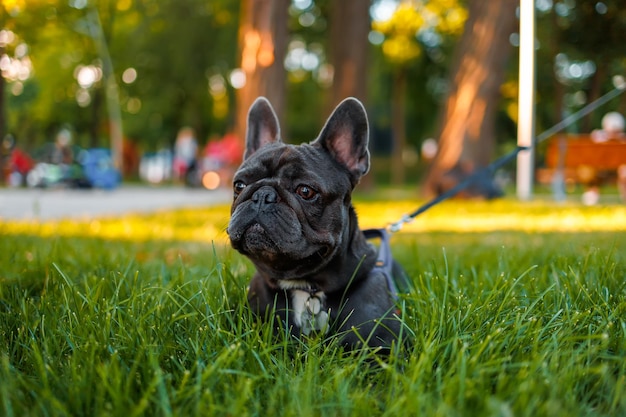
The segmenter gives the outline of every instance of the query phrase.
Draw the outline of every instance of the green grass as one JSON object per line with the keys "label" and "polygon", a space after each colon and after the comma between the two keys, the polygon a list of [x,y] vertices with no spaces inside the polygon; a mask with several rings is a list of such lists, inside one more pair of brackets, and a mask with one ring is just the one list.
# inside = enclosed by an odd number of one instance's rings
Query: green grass
{"label": "green grass", "polygon": [[[245,307],[245,292],[252,265],[219,241],[214,245],[167,232],[163,238],[141,238],[81,237],[74,233],[51,236],[45,224],[26,229],[5,223],[0,229],[0,416],[144,416],[269,415],[302,416],[334,415],[521,416],[626,416],[626,235],[618,224],[616,230],[570,232],[510,230],[456,233],[450,231],[404,232],[393,237],[394,256],[404,265],[414,283],[414,290],[402,298],[405,343],[384,360],[367,351],[344,353],[332,340],[272,338],[268,325],[256,322]],[[455,218],[469,212],[516,214],[524,221],[554,216],[547,206],[506,203],[455,203],[437,208],[435,216]],[[174,229],[209,215],[221,222],[225,214],[208,210],[172,212],[160,218]],[[623,208],[617,207],[584,210],[582,218],[612,217]],[[359,209],[366,218],[382,207],[374,202]],[[133,225],[154,218],[138,216],[126,221]]]}

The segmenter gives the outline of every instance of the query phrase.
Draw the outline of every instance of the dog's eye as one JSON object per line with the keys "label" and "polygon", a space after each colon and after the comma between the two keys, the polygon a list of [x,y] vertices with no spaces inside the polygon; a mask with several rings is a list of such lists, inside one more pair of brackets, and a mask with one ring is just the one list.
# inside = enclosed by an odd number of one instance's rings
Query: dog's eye
{"label": "dog's eye", "polygon": [[241,181],[235,181],[233,185],[233,190],[235,194],[236,195],[237,195],[243,191],[246,187],[246,184]]}
{"label": "dog's eye", "polygon": [[299,185],[296,190],[296,194],[298,195],[305,200],[310,200],[312,199],[318,194],[316,190],[315,190],[309,186],[305,185]]}

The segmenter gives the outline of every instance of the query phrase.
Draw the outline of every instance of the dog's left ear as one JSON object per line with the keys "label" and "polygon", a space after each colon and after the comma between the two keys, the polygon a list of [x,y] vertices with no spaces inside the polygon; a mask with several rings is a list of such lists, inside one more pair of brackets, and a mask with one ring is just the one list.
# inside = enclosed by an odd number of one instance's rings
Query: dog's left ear
{"label": "dog's left ear", "polygon": [[348,169],[353,176],[354,183],[358,182],[360,178],[368,172],[370,164],[370,155],[368,149],[368,121],[365,109],[359,100],[352,98],[346,98],[335,109],[327,121],[319,136],[312,144],[320,146],[331,154],[335,160]]}
{"label": "dog's left ear", "polygon": [[268,144],[276,142],[281,142],[280,135],[280,129],[278,119],[269,101],[264,97],[258,97],[251,106],[248,113],[246,136],[246,148],[244,154],[244,160],[248,158],[260,148]]}

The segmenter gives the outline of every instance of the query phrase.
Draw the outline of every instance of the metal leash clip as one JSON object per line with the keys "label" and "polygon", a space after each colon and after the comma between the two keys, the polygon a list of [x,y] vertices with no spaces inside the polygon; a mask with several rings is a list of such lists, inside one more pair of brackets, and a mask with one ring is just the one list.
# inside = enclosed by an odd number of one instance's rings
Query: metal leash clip
{"label": "metal leash clip", "polygon": [[405,224],[411,223],[414,219],[414,218],[407,214],[406,214],[399,220],[397,222],[391,223],[387,227],[390,233],[395,233],[400,231]]}

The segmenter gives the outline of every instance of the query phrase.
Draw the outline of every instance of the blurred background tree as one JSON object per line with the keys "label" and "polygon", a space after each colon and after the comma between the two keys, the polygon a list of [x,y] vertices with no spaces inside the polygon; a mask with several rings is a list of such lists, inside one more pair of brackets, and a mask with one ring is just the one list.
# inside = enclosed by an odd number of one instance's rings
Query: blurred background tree
{"label": "blurred background tree", "polygon": [[347,97],[355,97],[367,104],[368,100],[367,86],[369,45],[368,36],[371,29],[370,6],[369,2],[360,0],[333,1],[330,10],[330,44],[329,44],[331,63],[333,70],[333,87],[331,91],[331,100],[327,109],[324,113],[329,114],[332,109]]}
{"label": "blurred background tree", "polygon": [[392,148],[391,177],[392,183],[397,185],[405,182],[404,157],[407,148],[406,121],[407,80],[410,75],[410,65],[420,59],[426,49],[430,48],[432,57],[435,53],[442,54],[441,46],[444,41],[443,37],[454,38],[460,34],[467,16],[466,9],[456,0],[435,0],[431,1],[413,0],[404,0],[398,6],[389,19],[374,20],[373,29],[385,37],[382,43],[382,52],[392,65],[392,81],[391,102],[392,116],[391,127],[393,142]]}
{"label": "blurred background tree", "polygon": [[288,38],[288,14],[289,0],[243,0],[241,6],[239,32],[239,41],[241,58],[240,67],[231,79],[239,89],[237,96],[235,130],[238,137],[245,138],[246,124],[248,110],[255,99],[260,96],[264,96],[270,100],[281,124],[284,119],[286,92],[286,84],[284,63]]}
{"label": "blurred background tree", "polygon": [[23,80],[8,77],[14,94],[6,94],[11,130],[20,140],[35,146],[52,139],[61,126],[71,126],[76,135],[76,141],[83,146],[109,146],[108,112],[104,104],[103,57],[99,54],[93,32],[93,11],[97,10],[119,89],[125,136],[150,151],[172,144],[179,127],[192,126],[202,138],[212,132],[224,131],[233,121],[230,111],[234,101],[226,80],[232,70],[237,67],[237,35],[239,2],[224,0],[207,2],[203,0],[113,0],[109,1],[63,0],[26,2],[6,13],[7,27],[15,35],[13,44],[25,44],[33,69],[29,77]]}
{"label": "blurred background tree", "polygon": [[[581,0],[574,3],[559,3],[550,11],[558,35],[560,50],[555,50],[556,80],[570,86],[572,80],[585,81],[583,89],[586,102],[594,101],[605,92],[612,76],[616,74],[624,75],[626,56],[626,2],[619,0],[606,0],[601,1]],[[591,114],[581,120],[580,129],[587,132],[597,127],[598,118]],[[622,100],[620,111],[626,110],[626,100]]]}
{"label": "blurred background tree", "polygon": [[[373,171],[381,180],[392,177],[395,184],[418,183],[428,161],[418,162],[420,146],[430,137],[440,141],[440,151],[452,146],[479,165],[514,146],[516,131],[517,65],[516,1],[486,2],[475,0],[210,0],[0,0],[0,134],[12,133],[23,148],[31,151],[52,140],[61,127],[71,128],[78,146],[109,146],[111,135],[111,105],[107,106],[106,60],[93,32],[95,11],[111,61],[111,73],[117,87],[123,137],[148,152],[171,147],[180,126],[193,126],[201,143],[231,131],[241,132],[246,102],[257,94],[267,95],[282,115],[283,136],[292,142],[307,141],[315,136],[331,108],[346,95],[358,96],[366,103],[371,123],[371,144],[375,162],[382,161]],[[539,132],[611,88],[611,77],[624,74],[626,63],[623,36],[626,31],[626,13],[621,0],[537,0],[537,128]],[[489,53],[501,69],[489,69],[488,86],[491,99],[484,122],[493,126],[477,136],[486,143],[471,147],[467,141],[470,119],[457,120],[456,134],[446,136],[450,97],[471,79],[456,77],[455,67],[467,71],[465,52],[481,33],[471,20],[489,15],[497,8],[506,8],[507,26],[502,24]],[[588,129],[598,126],[604,111],[595,114],[574,129]],[[244,59],[247,39],[259,47],[248,64]],[[625,111],[623,99],[603,109]]]}
{"label": "blurred background tree", "polygon": [[[510,51],[512,47],[508,38],[516,30],[517,20],[515,14],[518,4],[518,0],[505,0],[494,2],[487,2],[480,0],[469,0],[469,16],[463,34],[456,48],[450,74],[450,85],[438,130],[439,150],[434,160],[425,182],[425,193],[430,196],[440,194],[455,186],[475,170],[487,166],[493,158],[496,140],[495,120],[500,94],[500,87],[503,81]],[[497,191],[495,185],[489,183],[491,179],[485,178],[473,188],[478,196],[491,198],[496,197]]]}

